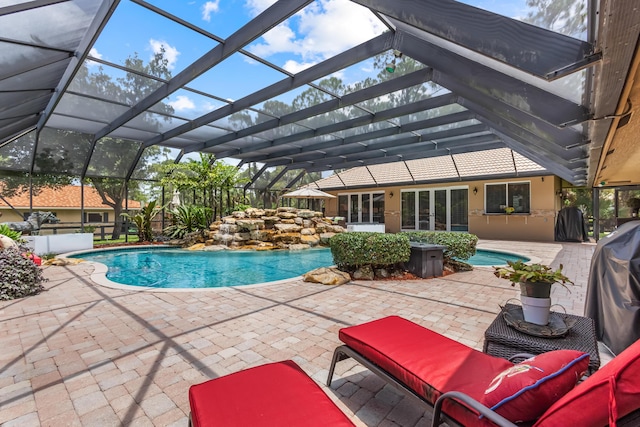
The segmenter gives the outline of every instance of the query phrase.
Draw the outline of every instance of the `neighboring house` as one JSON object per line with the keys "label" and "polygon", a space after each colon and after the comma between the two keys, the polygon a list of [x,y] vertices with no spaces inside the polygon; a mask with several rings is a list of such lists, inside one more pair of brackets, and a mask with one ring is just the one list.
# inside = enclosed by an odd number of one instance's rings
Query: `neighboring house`
{"label": "neighboring house", "polygon": [[[44,188],[37,194],[33,195],[33,211],[49,211],[54,213],[60,221],[55,227],[59,228],[56,232],[60,234],[79,231],[82,219],[82,203],[81,186],[74,186],[70,185],[59,188]],[[97,226],[96,233],[100,232],[101,225],[104,231],[110,234],[115,219],[114,210],[109,206],[103,203],[102,199],[94,187],[84,186],[84,220],[85,226]],[[0,197],[0,222],[12,222],[27,218],[30,213],[30,206],[29,193],[25,192],[13,197],[5,197],[6,201],[21,214],[23,219]],[[141,205],[138,201],[128,200],[128,208],[133,210],[140,209]],[[44,229],[54,227],[52,224],[45,224]],[[45,234],[49,234],[48,230]]]}
{"label": "neighboring house", "polygon": [[562,180],[535,163],[506,148],[480,153],[467,153],[354,168],[317,181],[311,185],[338,197],[325,200],[325,215],[346,217],[347,224],[384,223],[386,232],[395,232],[413,230],[436,230],[467,231],[485,239],[499,239],[545,241],[553,241],[556,216],[561,207]]}

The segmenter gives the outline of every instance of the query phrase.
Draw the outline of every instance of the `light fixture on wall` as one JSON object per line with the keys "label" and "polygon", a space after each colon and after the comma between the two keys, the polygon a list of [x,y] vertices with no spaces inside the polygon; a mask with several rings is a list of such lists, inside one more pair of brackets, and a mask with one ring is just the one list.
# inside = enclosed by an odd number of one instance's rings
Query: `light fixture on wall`
{"label": "light fixture on wall", "polygon": [[392,61],[386,64],[385,69],[388,73],[394,73],[396,68],[396,59],[397,59],[401,58],[403,54],[399,51],[398,50],[394,50],[394,57]]}
{"label": "light fixture on wall", "polygon": [[478,189],[479,188],[475,187],[473,189],[473,194],[476,195],[477,195],[478,191]]}
{"label": "light fixture on wall", "polygon": [[389,198],[393,198],[394,194],[393,191],[390,191],[389,196]]}

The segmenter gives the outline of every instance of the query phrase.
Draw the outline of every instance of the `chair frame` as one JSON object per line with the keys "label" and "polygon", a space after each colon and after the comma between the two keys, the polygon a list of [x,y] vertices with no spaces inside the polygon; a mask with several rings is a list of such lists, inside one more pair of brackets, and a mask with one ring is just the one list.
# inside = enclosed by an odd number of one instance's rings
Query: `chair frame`
{"label": "chair frame", "polygon": [[[346,345],[340,345],[335,349],[330,367],[326,384],[330,388],[332,381],[336,363],[340,361],[352,358],[404,394],[425,404],[433,409],[432,427],[436,427],[445,422],[450,425],[462,426],[442,411],[442,407],[445,401],[454,400],[458,403],[477,412],[500,427],[518,427],[518,426],[471,397],[461,392],[453,391],[442,394],[434,404],[407,386],[394,376],[376,364]],[[640,409],[638,409],[617,420],[617,427],[635,427],[640,425]],[[513,361],[519,359],[524,359],[534,356],[527,353],[518,353],[507,359]]]}
{"label": "chair frame", "polygon": [[[335,349],[328,375],[327,382],[329,388],[331,385],[336,363],[345,359],[352,358],[391,385],[406,395],[416,399],[432,408],[433,412],[432,426],[435,427],[445,422],[450,425],[455,425],[462,426],[457,421],[451,418],[442,412],[442,404],[448,399],[454,399],[465,406],[474,410],[501,427],[517,427],[516,425],[476,400],[465,394],[460,392],[449,392],[444,394],[433,404],[404,384],[394,376],[346,345],[340,345]],[[530,356],[526,354],[517,354],[511,358],[526,358]]]}

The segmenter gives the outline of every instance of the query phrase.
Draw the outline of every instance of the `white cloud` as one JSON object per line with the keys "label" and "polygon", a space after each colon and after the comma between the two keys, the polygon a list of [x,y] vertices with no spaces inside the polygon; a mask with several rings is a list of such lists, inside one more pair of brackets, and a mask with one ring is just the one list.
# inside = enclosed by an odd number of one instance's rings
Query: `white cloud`
{"label": "white cloud", "polygon": [[202,107],[203,110],[209,112],[207,111],[212,111],[220,107],[221,106],[217,104],[212,102],[203,102]]}
{"label": "white cloud", "polygon": [[258,15],[276,2],[278,0],[247,0],[244,6],[248,9],[251,16],[254,17]]}
{"label": "white cloud", "polygon": [[[99,59],[102,59],[102,54],[99,53],[95,47],[94,47],[90,49],[89,56]],[[90,67],[95,67],[100,65],[100,64],[94,61],[88,60],[86,64]]]}
{"label": "white cloud", "polygon": [[102,59],[102,53],[101,55],[95,47],[92,47],[90,50],[89,55],[93,57],[98,59]]}
{"label": "white cloud", "polygon": [[210,22],[212,12],[213,13],[217,13],[219,10],[219,4],[220,0],[216,0],[212,1],[207,1],[202,7],[202,19],[208,22]]}
{"label": "white cloud", "polygon": [[[318,0],[295,15],[296,18],[279,25],[263,36],[258,43],[251,46],[250,50],[257,55],[265,57],[281,53],[287,53],[296,55],[300,57],[300,61],[287,61],[290,67],[292,62],[297,62],[299,66],[318,62],[328,58],[366,41],[382,33],[386,28],[369,10],[348,0]],[[254,10],[258,10],[259,5],[263,6],[273,2],[269,0],[248,0],[246,5]],[[291,26],[297,24],[297,29]]]}
{"label": "white cloud", "polygon": [[316,64],[315,62],[303,62],[301,63],[293,60],[289,60],[285,62],[285,63],[282,67],[282,68],[291,73],[295,74],[308,68]]}
{"label": "white cloud", "polygon": [[195,105],[191,99],[190,99],[186,96],[180,95],[182,96],[177,96],[175,101],[174,101],[167,103],[177,111],[191,110],[195,108]]}
{"label": "white cloud", "polygon": [[149,39],[149,44],[154,55],[155,54],[161,52],[161,48],[164,48],[165,52],[164,56],[168,63],[167,67],[171,70],[175,67],[175,64],[180,53],[175,47],[171,46],[166,42],[153,39]]}

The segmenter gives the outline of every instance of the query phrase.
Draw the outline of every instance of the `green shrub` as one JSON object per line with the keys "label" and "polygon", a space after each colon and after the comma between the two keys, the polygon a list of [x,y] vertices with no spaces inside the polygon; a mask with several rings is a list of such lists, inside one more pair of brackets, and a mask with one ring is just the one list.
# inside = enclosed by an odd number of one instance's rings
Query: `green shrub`
{"label": "green shrub", "polygon": [[164,229],[164,231],[168,237],[180,239],[191,232],[208,230],[211,222],[211,218],[213,214],[213,210],[207,207],[196,205],[181,205],[170,212],[172,216],[172,224]]}
{"label": "green shrub", "polygon": [[163,207],[158,205],[156,200],[151,201],[138,212],[134,216],[127,213],[120,214],[126,218],[131,219],[136,226],[139,241],[144,242],[149,242],[153,240],[152,220],[162,211]]}
{"label": "green shrub", "polygon": [[10,248],[8,249],[0,250],[0,300],[10,300],[36,294],[44,290],[44,287],[40,284],[45,281],[43,277],[41,269],[31,260],[22,255],[22,249]]}
{"label": "green shrub", "polygon": [[330,240],[330,246],[334,262],[339,269],[347,270],[367,265],[370,265],[375,268],[390,266],[409,261],[410,255],[410,248],[407,236],[400,234],[391,234],[368,232],[349,232],[334,235]]}
{"label": "green shrub", "polygon": [[18,231],[11,230],[8,226],[7,224],[0,224],[0,234],[4,235],[10,238],[15,241],[21,241],[22,235],[22,233]]}
{"label": "green shrub", "polygon": [[412,231],[401,233],[406,235],[411,242],[417,242],[422,243],[443,245],[448,247],[443,252],[444,263],[447,264],[460,260],[467,260],[476,253],[476,248],[478,237],[469,233],[441,231]]}

